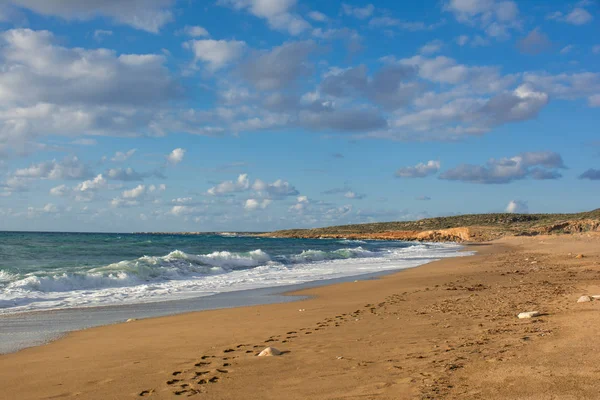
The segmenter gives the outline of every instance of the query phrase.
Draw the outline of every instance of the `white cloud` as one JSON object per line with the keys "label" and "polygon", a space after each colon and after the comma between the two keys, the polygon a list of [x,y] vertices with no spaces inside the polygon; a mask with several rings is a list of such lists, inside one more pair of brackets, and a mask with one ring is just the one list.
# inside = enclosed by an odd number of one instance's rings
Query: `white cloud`
{"label": "white cloud", "polygon": [[510,201],[506,208],[506,212],[509,213],[527,213],[529,212],[528,205],[526,201],[517,200],[514,200]]}
{"label": "white cloud", "polygon": [[349,199],[360,200],[365,198],[367,196],[364,194],[359,194],[353,191],[347,191],[344,195],[345,198]]}
{"label": "white cloud", "polygon": [[566,168],[561,156],[558,153],[547,151],[545,152],[531,152],[521,153],[511,158],[491,159],[483,166],[478,165],[464,164],[449,170],[440,175],[440,179],[459,181],[483,184],[506,184],[516,180],[529,178],[540,180],[560,179],[563,176],[556,170]]}
{"label": "white cloud", "polygon": [[143,195],[146,191],[146,186],[144,185],[138,185],[138,186],[130,190],[123,191],[122,196],[123,198],[128,199],[136,199]]}
{"label": "white cloud", "polygon": [[106,180],[101,173],[92,179],[82,182],[75,187],[75,190],[81,192],[96,191],[100,189],[107,188],[108,184],[107,180]]}
{"label": "white cloud", "polygon": [[600,73],[583,72],[570,74],[564,73],[554,75],[546,73],[533,73],[525,72],[522,79],[537,90],[545,92],[554,98],[570,100],[581,98],[600,93]]}
{"label": "white cloud", "polygon": [[517,46],[521,52],[528,54],[536,55],[545,51],[552,47],[552,42],[548,38],[539,28],[535,28],[525,37],[518,41]]}
{"label": "white cloud", "polygon": [[189,36],[192,37],[205,37],[210,36],[209,32],[204,28],[200,26],[185,26],[184,29],[184,33]]}
{"label": "white cloud", "polygon": [[207,193],[212,196],[223,196],[235,193],[250,191],[251,190],[255,192],[255,196],[257,197],[276,200],[291,196],[295,196],[299,194],[298,190],[288,182],[281,179],[279,179],[271,183],[268,183],[260,179],[257,179],[251,184],[247,174],[240,174],[235,181],[230,180],[222,182],[208,190]]}
{"label": "white cloud", "polygon": [[112,36],[113,35],[113,31],[109,30],[104,30],[98,29],[100,30],[95,30],[93,36],[96,41],[100,42],[106,37]]}
{"label": "white cloud", "polygon": [[231,41],[223,40],[203,39],[205,40],[194,40],[184,43],[184,47],[191,50],[194,54],[195,62],[200,61],[207,64],[207,69],[213,72],[223,68],[237,60],[242,56],[246,49],[246,43],[242,41],[232,40]]}
{"label": "white cloud", "polygon": [[126,152],[122,152],[118,151],[115,154],[111,159],[111,161],[116,162],[124,162],[134,155],[137,150],[138,149],[131,149]]}
{"label": "white cloud", "polygon": [[172,207],[170,211],[167,213],[178,217],[181,216],[187,216],[197,214],[203,211],[204,211],[204,209],[199,207],[195,207],[183,205],[177,205]]}
{"label": "white cloud", "polygon": [[43,212],[52,214],[60,212],[57,206],[51,203],[47,203],[42,209]]}
{"label": "white cloud", "polygon": [[432,175],[436,174],[440,169],[441,165],[439,161],[430,160],[426,163],[420,163],[415,166],[401,168],[397,171],[395,175],[402,178],[423,178]]}
{"label": "white cloud", "polygon": [[381,17],[375,17],[369,20],[369,26],[373,28],[397,28],[411,32],[424,31],[430,31],[435,29],[439,27],[444,24],[444,21],[432,24],[427,24],[421,21],[408,21],[390,17],[388,16]]}
{"label": "white cloud", "polygon": [[[424,108],[413,113],[408,113],[395,119],[390,122],[392,129],[390,134],[395,137],[414,139],[419,138],[443,138],[460,137],[466,135],[481,135],[500,125],[531,119],[536,117],[541,109],[546,106],[549,100],[548,94],[537,90],[529,84],[524,84],[511,91],[505,91],[488,98],[459,97],[435,106]],[[486,85],[483,80],[481,85]]]}
{"label": "white cloud", "polygon": [[458,22],[478,27],[484,30],[488,36],[500,39],[507,39],[510,35],[510,31],[521,27],[521,23],[519,19],[519,10],[516,2],[504,0],[448,0],[444,6],[444,10],[453,13]]}
{"label": "white cloud", "polygon": [[307,61],[308,55],[316,49],[316,45],[311,41],[304,41],[302,42],[291,42],[275,47],[269,51],[262,52],[258,52],[252,55],[249,60],[240,67],[240,72],[243,77],[257,88],[261,90],[270,90],[281,89],[295,82],[299,77],[309,75],[312,70],[310,65]]}
{"label": "white cloud", "polygon": [[329,20],[329,18],[324,14],[320,12],[316,11],[312,11],[308,13],[309,18],[313,20],[314,21],[321,22],[325,22]]}
{"label": "white cloud", "polygon": [[574,25],[583,25],[588,23],[593,20],[593,16],[585,8],[577,7],[566,14],[562,12],[558,11],[548,15],[546,19],[556,20],[556,21],[568,23]]}
{"label": "white cloud", "polygon": [[167,160],[170,164],[174,165],[178,164],[183,161],[184,155],[185,157],[186,150],[182,148],[176,148],[167,156]]}
{"label": "white cloud", "polygon": [[420,53],[423,54],[427,55],[436,53],[440,52],[442,47],[443,47],[443,42],[440,40],[433,40],[420,48]]}
{"label": "white cloud", "polygon": [[466,45],[469,41],[469,36],[465,35],[460,35],[455,39],[456,43],[460,46],[462,46]]}
{"label": "white cloud", "polygon": [[30,167],[19,169],[14,172],[14,176],[22,178],[45,179],[57,180],[68,179],[79,179],[87,177],[91,175],[91,173],[88,166],[81,162],[76,156],[72,156],[59,161],[54,160],[31,165]]}
{"label": "white cloud", "polygon": [[307,196],[298,196],[297,199],[296,204],[290,206],[289,211],[293,211],[295,212],[302,213],[306,211],[309,207],[311,202],[310,201]]}
{"label": "white cloud", "polygon": [[257,179],[252,186],[252,189],[262,195],[272,198],[281,198],[291,196],[295,196],[299,194],[298,190],[292,185],[288,182],[281,179],[279,179],[272,183],[266,183],[259,179]]}
{"label": "white cloud", "polygon": [[286,32],[292,35],[298,35],[310,28],[310,24],[301,17],[293,12],[298,0],[218,0],[217,4],[225,6],[231,7],[237,10],[245,10],[257,17],[266,20],[271,29]]}
{"label": "white cloud", "polygon": [[363,7],[354,6],[346,4],[342,4],[342,10],[345,15],[352,16],[359,19],[365,19],[373,15],[375,8],[373,4],[368,4]]}
{"label": "white cloud", "polygon": [[178,95],[176,85],[169,75],[164,56],[149,54],[119,54],[107,49],[64,48],[51,32],[25,29],[14,29],[0,33],[0,58],[4,67],[0,72],[0,142],[14,148],[31,147],[30,142],[42,135],[103,135],[126,136],[152,132],[159,124],[155,121],[157,108]]}
{"label": "white cloud", "polygon": [[244,205],[244,208],[249,211],[253,211],[259,209],[264,209],[268,207],[272,202],[272,200],[268,199],[263,199],[262,201],[255,199],[247,199]]}
{"label": "white cloud", "polygon": [[70,191],[67,185],[63,184],[56,187],[51,188],[49,192],[51,196],[61,197],[66,196],[69,192]]}
{"label": "white cloud", "polygon": [[207,193],[210,195],[215,196],[225,195],[236,192],[240,192],[248,190],[250,187],[250,182],[247,174],[240,174],[235,182],[233,181],[225,181],[221,183],[216,186],[209,189]]}
{"label": "white cloud", "polygon": [[187,197],[185,198],[180,198],[172,199],[171,203],[182,204],[188,204],[193,202],[193,198],[191,197]]}
{"label": "white cloud", "polygon": [[135,28],[156,33],[166,24],[173,20],[173,15],[169,8],[173,5],[175,0],[49,0],[5,0],[5,3],[18,7],[25,8],[42,15],[59,17],[68,20],[89,20],[99,16],[109,17],[118,23],[129,25]]}
{"label": "white cloud", "polygon": [[158,171],[154,172],[146,173],[140,173],[136,172],[133,168],[129,167],[127,168],[116,168],[108,169],[106,172],[106,177],[112,180],[125,181],[141,181],[147,178],[152,176],[163,177]]}
{"label": "white cloud", "polygon": [[559,53],[563,55],[570,53],[574,48],[574,45],[567,45],[561,49]]}
{"label": "white cloud", "polygon": [[143,199],[148,198],[153,199],[158,193],[166,191],[167,188],[165,184],[155,185],[150,185],[148,186],[141,184],[131,189],[122,192],[120,197],[114,198],[111,202],[111,206],[115,208],[127,207],[131,207],[138,206]]}
{"label": "white cloud", "polygon": [[416,68],[420,77],[434,82],[451,84],[468,83],[473,86],[473,90],[483,90],[494,91],[498,87],[510,83],[502,79],[499,72],[499,68],[487,66],[470,66],[457,63],[454,59],[444,56],[438,56],[434,58],[429,58],[418,55],[410,58],[402,59],[397,62],[402,65],[411,66]]}

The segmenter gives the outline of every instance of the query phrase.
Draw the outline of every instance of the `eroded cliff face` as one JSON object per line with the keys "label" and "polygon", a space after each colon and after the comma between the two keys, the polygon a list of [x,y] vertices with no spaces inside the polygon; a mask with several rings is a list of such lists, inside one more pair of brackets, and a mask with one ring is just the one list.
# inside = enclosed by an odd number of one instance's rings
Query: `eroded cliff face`
{"label": "eroded cliff face", "polygon": [[414,241],[443,242],[462,242],[491,240],[503,236],[486,228],[468,227],[453,228],[436,230],[412,231],[388,231],[376,233],[346,234],[317,234],[310,231],[298,232],[292,235],[270,235],[273,236],[280,236],[300,238],[324,238],[347,239],[393,240]]}

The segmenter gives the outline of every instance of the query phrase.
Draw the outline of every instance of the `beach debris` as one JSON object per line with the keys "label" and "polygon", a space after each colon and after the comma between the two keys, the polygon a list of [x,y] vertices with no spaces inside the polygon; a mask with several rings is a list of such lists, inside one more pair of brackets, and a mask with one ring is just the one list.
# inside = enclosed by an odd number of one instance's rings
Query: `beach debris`
{"label": "beach debris", "polygon": [[338,355],[337,360],[341,360],[345,358],[343,356],[339,356]]}
{"label": "beach debris", "polygon": [[518,314],[518,318],[521,319],[527,319],[539,316],[541,315],[541,313],[537,311],[531,311],[527,312],[523,312]]}
{"label": "beach debris", "polygon": [[591,302],[593,300],[592,297],[585,295],[583,296],[581,296],[577,301],[577,303]]}
{"label": "beach debris", "polygon": [[585,257],[583,254],[579,254],[574,258],[579,259],[581,259]]}
{"label": "beach debris", "polygon": [[593,295],[590,297],[594,300],[600,300],[600,295]]}
{"label": "beach debris", "polygon": [[138,320],[135,318],[129,318],[131,319],[127,319],[126,322],[133,322]]}
{"label": "beach debris", "polygon": [[304,310],[306,309],[300,309],[297,311],[302,312],[306,311]]}
{"label": "beach debris", "polygon": [[268,347],[266,348],[258,354],[259,357],[272,356],[278,356],[282,354],[282,352],[276,348],[272,347]]}

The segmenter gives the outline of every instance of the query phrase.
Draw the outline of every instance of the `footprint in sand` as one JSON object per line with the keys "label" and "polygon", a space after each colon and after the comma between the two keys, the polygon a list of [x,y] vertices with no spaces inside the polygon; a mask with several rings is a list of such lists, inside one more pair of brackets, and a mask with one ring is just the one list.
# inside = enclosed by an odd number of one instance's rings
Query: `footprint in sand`
{"label": "footprint in sand", "polygon": [[211,364],[211,362],[199,362],[195,364],[193,364],[197,367],[206,366]]}

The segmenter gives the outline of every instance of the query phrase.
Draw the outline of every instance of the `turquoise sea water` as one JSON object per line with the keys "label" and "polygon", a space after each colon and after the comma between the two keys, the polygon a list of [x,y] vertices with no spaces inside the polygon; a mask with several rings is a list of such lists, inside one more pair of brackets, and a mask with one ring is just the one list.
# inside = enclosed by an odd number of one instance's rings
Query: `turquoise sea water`
{"label": "turquoise sea water", "polygon": [[276,239],[227,234],[210,234],[195,236],[175,235],[0,232],[0,314],[39,310],[140,303],[179,299],[242,290],[287,285],[413,267],[439,258],[459,255],[460,246],[452,244],[425,244],[401,242],[293,239]]}

